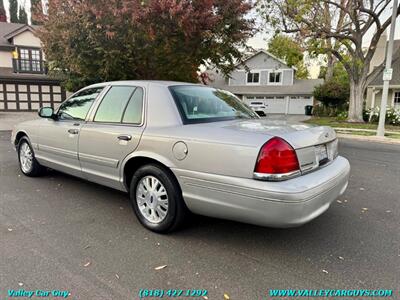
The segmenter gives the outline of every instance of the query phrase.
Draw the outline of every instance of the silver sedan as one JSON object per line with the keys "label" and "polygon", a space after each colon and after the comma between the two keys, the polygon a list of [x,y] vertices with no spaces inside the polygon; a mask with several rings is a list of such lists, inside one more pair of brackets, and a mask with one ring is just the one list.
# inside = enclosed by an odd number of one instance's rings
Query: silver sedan
{"label": "silver sedan", "polygon": [[334,130],[329,127],[315,127],[303,124],[289,124],[283,121],[271,121],[261,119],[235,96],[229,92],[200,85],[175,82],[153,81],[121,81],[96,84],[82,89],[63,102],[57,110],[47,107],[40,108],[40,119],[19,124],[13,131],[12,142],[17,151],[21,170],[26,176],[39,176],[50,168],[129,193],[134,211],[138,219],[146,228],[158,232],[166,232],[176,229],[190,212],[208,216],[228,219],[265,226],[280,227],[298,226],[315,218],[327,210],[332,202],[346,190],[350,168],[346,159],[338,155],[338,142]]}

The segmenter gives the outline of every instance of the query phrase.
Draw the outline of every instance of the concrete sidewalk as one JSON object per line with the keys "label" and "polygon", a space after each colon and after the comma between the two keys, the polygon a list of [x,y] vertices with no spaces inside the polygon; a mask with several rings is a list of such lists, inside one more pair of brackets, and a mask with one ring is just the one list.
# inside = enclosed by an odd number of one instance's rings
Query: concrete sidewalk
{"label": "concrete sidewalk", "polygon": [[355,135],[349,134],[338,133],[337,136],[340,138],[355,140],[365,141],[368,142],[372,142],[388,144],[400,145],[400,139],[395,139],[386,137],[370,136]]}
{"label": "concrete sidewalk", "polygon": [[39,118],[37,112],[0,112],[0,131],[5,131],[12,130],[16,124],[20,123],[21,122],[35,119]]}

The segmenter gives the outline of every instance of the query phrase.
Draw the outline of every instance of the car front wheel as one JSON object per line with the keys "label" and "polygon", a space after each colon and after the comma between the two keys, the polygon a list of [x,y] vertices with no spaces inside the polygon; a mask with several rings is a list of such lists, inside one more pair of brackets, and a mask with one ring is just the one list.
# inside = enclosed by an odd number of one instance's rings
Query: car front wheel
{"label": "car front wheel", "polygon": [[31,145],[30,146],[29,140],[25,137],[23,137],[19,142],[18,147],[18,151],[19,165],[22,172],[27,176],[34,177],[39,176],[44,173],[45,168],[39,164],[35,157],[34,152]]}
{"label": "car front wheel", "polygon": [[135,214],[143,226],[155,232],[164,233],[172,231],[178,228],[183,222],[187,211],[178,182],[170,171],[156,164],[151,164],[140,167],[133,176],[130,187],[130,197]]}

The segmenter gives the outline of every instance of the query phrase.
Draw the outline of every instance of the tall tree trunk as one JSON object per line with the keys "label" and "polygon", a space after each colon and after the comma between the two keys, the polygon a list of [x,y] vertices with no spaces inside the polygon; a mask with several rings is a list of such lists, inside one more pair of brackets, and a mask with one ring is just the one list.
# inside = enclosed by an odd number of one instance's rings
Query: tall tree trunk
{"label": "tall tree trunk", "polygon": [[366,82],[366,78],[363,78],[358,80],[350,79],[350,94],[349,105],[348,118],[348,122],[364,122],[363,117],[363,107],[364,87]]}
{"label": "tall tree trunk", "polygon": [[334,69],[335,58],[334,57],[332,54],[328,54],[327,61],[327,67],[326,71],[325,78],[326,81],[331,79],[333,77]]}

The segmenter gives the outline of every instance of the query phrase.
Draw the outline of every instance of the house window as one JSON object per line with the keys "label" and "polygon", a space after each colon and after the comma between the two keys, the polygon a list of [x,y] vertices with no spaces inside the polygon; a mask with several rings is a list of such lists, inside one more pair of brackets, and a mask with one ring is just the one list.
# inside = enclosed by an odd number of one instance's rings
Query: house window
{"label": "house window", "polygon": [[15,64],[14,63],[14,68],[16,72],[39,73],[44,73],[44,68],[42,58],[42,54],[40,49],[30,48],[19,48],[18,50],[18,54],[19,54],[17,58],[14,58]]}
{"label": "house window", "polygon": [[396,105],[400,105],[400,91],[398,91],[394,93],[394,104]]}
{"label": "house window", "polygon": [[259,83],[259,78],[260,74],[258,73],[249,72],[248,74],[247,72],[247,83]]}
{"label": "house window", "polygon": [[281,82],[281,80],[282,72],[269,72],[269,81],[267,81],[271,84],[280,84]]}

